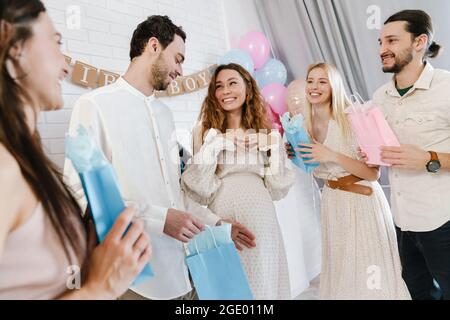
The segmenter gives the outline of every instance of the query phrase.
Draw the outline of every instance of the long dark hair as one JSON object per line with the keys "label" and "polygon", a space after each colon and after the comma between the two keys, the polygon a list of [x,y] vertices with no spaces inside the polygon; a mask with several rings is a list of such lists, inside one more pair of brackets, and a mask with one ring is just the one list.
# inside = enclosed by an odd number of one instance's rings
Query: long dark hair
{"label": "long dark hair", "polygon": [[10,48],[17,43],[25,42],[32,37],[32,24],[45,9],[41,1],[37,0],[2,0],[0,6],[0,20],[3,25],[8,24],[9,30],[2,28],[0,36],[0,63],[1,67],[0,78],[0,141],[15,159],[20,167],[22,174],[36,197],[41,203],[60,239],[67,257],[70,262],[73,252],[81,263],[86,253],[85,239],[86,235],[81,219],[81,210],[73,196],[62,180],[62,175],[55,165],[45,155],[38,131],[32,132],[27,124],[24,106],[24,102],[27,97],[26,88],[22,88],[10,75],[6,67],[6,60],[13,59],[9,55]]}
{"label": "long dark hair", "polygon": [[216,89],[216,80],[219,73],[223,70],[234,70],[238,72],[244,81],[246,88],[246,97],[242,112],[242,126],[246,129],[255,129],[256,133],[262,130],[267,130],[268,133],[272,128],[267,115],[267,106],[255,80],[247,70],[238,64],[231,63],[226,65],[221,65],[217,67],[210,81],[208,89],[208,93],[203,102],[198,120],[202,123],[202,129],[201,133],[202,137],[211,128],[217,129],[225,134],[227,127],[225,112],[220,105],[215,95]]}
{"label": "long dark hair", "polygon": [[424,34],[428,36],[428,40],[427,49],[425,53],[425,57],[434,58],[438,56],[442,50],[442,46],[433,41],[433,27],[431,17],[425,12],[421,10],[404,10],[394,14],[387,19],[384,24],[397,21],[403,21],[407,23],[407,31],[412,34],[414,38]]}

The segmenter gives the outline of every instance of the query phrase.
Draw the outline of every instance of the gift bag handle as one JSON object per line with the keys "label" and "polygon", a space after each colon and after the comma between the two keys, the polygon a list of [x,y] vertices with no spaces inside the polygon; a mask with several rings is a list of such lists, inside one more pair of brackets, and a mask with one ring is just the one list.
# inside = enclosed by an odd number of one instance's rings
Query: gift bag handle
{"label": "gift bag handle", "polygon": [[210,233],[212,237],[215,247],[218,248],[218,247],[214,234],[212,230],[212,227],[208,226],[210,225],[205,225],[206,228]]}
{"label": "gift bag handle", "polygon": [[354,113],[357,112],[356,104],[363,105],[365,102],[359,93],[354,93],[356,94],[350,95],[350,100],[352,104],[352,106],[351,107]]}
{"label": "gift bag handle", "polygon": [[359,93],[354,93],[356,94],[350,95],[350,99],[353,103],[355,101],[356,103],[363,104],[366,102],[364,100]]}
{"label": "gift bag handle", "polygon": [[[209,225],[205,225],[206,228],[210,233],[212,237],[214,245],[215,245],[215,248],[218,248],[218,246],[211,227]],[[196,250],[197,256],[199,253],[197,242],[195,237],[194,239],[193,238],[194,242],[194,243]]]}

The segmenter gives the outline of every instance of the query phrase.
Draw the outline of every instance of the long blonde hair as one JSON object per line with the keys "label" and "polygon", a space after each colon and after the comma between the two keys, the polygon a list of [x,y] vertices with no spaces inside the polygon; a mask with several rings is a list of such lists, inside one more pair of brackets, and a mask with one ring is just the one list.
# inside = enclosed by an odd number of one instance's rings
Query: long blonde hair
{"label": "long blonde hair", "polygon": [[[331,111],[333,119],[337,122],[344,138],[348,138],[350,136],[351,132],[350,124],[344,111],[351,103],[351,102],[346,93],[343,81],[341,75],[335,66],[324,62],[313,64],[308,67],[307,78],[312,70],[319,68],[323,69],[327,74],[331,89]],[[306,99],[304,112],[305,124],[308,133],[312,136],[312,132],[313,112],[311,103]]]}

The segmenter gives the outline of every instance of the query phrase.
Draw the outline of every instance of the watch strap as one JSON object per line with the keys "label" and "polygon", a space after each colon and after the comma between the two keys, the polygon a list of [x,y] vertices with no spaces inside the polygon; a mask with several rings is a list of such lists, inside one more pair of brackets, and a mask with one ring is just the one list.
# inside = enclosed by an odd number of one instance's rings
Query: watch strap
{"label": "watch strap", "polygon": [[437,161],[439,160],[438,157],[437,153],[433,151],[427,151],[430,153],[431,157],[431,161]]}

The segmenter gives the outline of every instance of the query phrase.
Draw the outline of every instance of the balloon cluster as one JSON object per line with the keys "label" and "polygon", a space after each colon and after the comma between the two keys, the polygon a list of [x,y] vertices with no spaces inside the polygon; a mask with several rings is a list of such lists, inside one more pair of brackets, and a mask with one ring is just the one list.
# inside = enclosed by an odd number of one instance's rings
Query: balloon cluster
{"label": "balloon cluster", "polygon": [[286,68],[282,62],[276,59],[270,57],[270,43],[262,32],[252,31],[241,37],[238,48],[230,50],[219,60],[219,64],[237,63],[246,69],[255,79],[261,89],[261,93],[269,107],[267,111],[270,120],[274,129],[278,129],[282,135],[283,129],[279,117],[288,111],[294,114],[302,111],[301,107],[304,97],[304,88],[299,87],[299,80],[294,80],[286,89],[287,72]]}

